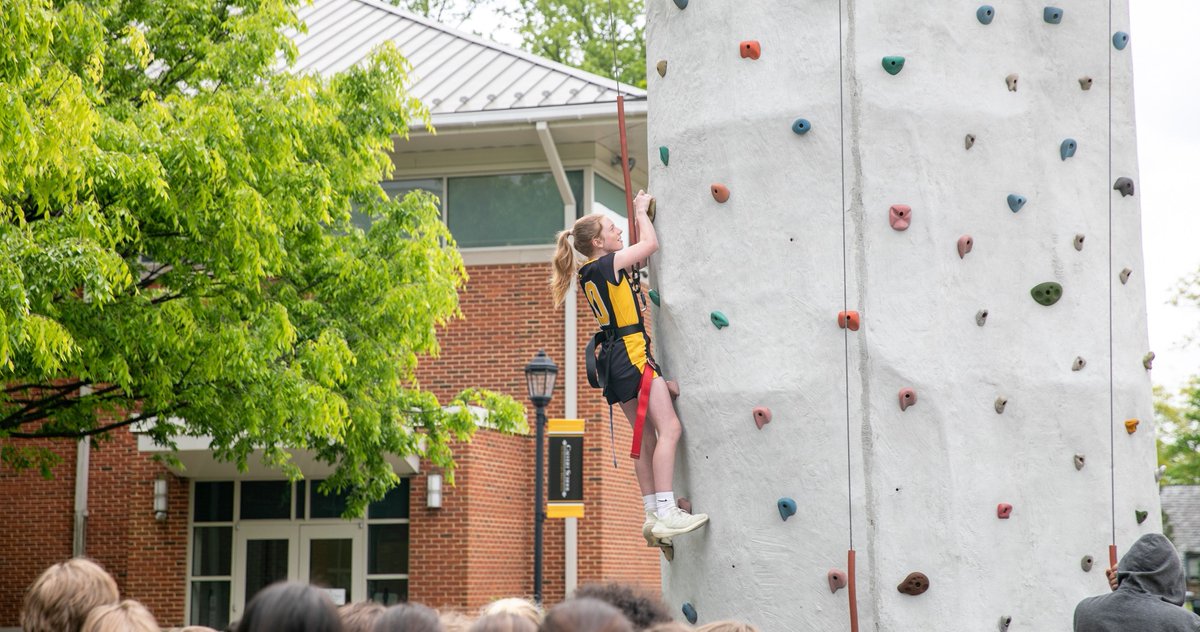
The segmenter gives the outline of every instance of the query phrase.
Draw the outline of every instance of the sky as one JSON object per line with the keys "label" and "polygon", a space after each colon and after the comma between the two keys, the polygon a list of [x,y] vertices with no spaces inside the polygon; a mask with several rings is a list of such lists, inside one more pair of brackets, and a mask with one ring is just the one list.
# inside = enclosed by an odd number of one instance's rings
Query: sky
{"label": "sky", "polygon": [[[1193,375],[1200,375],[1200,342],[1186,343],[1191,335],[1200,339],[1200,308],[1170,305],[1180,279],[1200,269],[1200,205],[1189,186],[1200,183],[1200,65],[1196,65],[1194,38],[1200,30],[1200,0],[1130,0],[1130,43],[1124,52],[1133,55],[1137,139],[1140,176],[1136,184],[1136,195],[1140,195],[1150,348],[1156,352],[1152,381],[1175,392]],[[512,2],[508,0],[495,0],[461,26],[465,30],[488,34],[493,40],[514,46],[520,45],[515,22],[490,10]],[[1120,30],[1121,18],[1114,18],[1114,30]]]}

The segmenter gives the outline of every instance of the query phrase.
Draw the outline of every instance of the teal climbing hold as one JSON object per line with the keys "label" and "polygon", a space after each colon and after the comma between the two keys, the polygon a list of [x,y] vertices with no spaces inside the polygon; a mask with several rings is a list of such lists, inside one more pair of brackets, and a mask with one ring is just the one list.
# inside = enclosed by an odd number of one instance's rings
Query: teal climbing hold
{"label": "teal climbing hold", "polygon": [[901,56],[885,56],[882,60],[882,66],[890,75],[896,75],[903,69],[905,62],[905,58]]}
{"label": "teal climbing hold", "polygon": [[1113,34],[1112,40],[1114,47],[1118,50],[1124,50],[1128,44],[1129,38],[1128,33],[1120,31]]}
{"label": "teal climbing hold", "polygon": [[798,508],[795,500],[784,496],[777,501],[777,507],[783,521],[787,521],[789,517],[794,516]]}
{"label": "teal climbing hold", "polygon": [[682,608],[682,612],[689,623],[693,625],[697,623],[698,617],[695,607],[689,602],[684,602]]}
{"label": "teal climbing hold", "polygon": [[710,318],[713,324],[719,329],[729,326],[729,322],[726,316],[721,311],[714,311],[710,314]]}
{"label": "teal climbing hold", "polygon": [[1015,194],[1011,194],[1007,196],[1007,202],[1009,207],[1013,213],[1020,211],[1027,201],[1025,197]]}
{"label": "teal climbing hold", "polygon": [[1032,288],[1031,295],[1035,301],[1044,306],[1050,306],[1055,304],[1062,297],[1063,291],[1061,284],[1054,282],[1044,282]]}
{"label": "teal climbing hold", "polygon": [[660,306],[660,296],[657,290],[651,289],[648,294],[650,299],[656,306]]}
{"label": "teal climbing hold", "polygon": [[1063,161],[1070,157],[1074,156],[1077,148],[1077,144],[1075,140],[1068,137],[1067,139],[1063,140],[1060,146],[1060,156]]}
{"label": "teal climbing hold", "polygon": [[1141,510],[1135,510],[1135,516],[1138,524],[1142,524],[1146,520],[1148,516],[1148,512]]}
{"label": "teal climbing hold", "polygon": [[1044,21],[1050,24],[1060,24],[1063,17],[1063,10],[1056,7],[1048,6],[1044,8],[1043,16]]}
{"label": "teal climbing hold", "polygon": [[807,119],[801,118],[797,118],[792,125],[792,130],[795,134],[800,135],[806,134],[811,128],[811,124]]}
{"label": "teal climbing hold", "polygon": [[977,11],[977,18],[981,24],[987,25],[992,22],[995,14],[994,8],[990,5],[981,5]]}
{"label": "teal climbing hold", "polygon": [[688,0],[674,0],[674,2],[679,9],[686,9],[688,5]]}
{"label": "teal climbing hold", "polygon": [[659,151],[661,163],[666,167],[669,163],[669,149],[665,146],[660,146]]}

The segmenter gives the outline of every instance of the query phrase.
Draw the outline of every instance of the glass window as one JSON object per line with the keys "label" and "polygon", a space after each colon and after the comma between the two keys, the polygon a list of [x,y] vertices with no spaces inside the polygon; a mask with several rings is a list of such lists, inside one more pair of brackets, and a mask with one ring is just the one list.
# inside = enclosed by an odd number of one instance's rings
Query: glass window
{"label": "glass window", "polygon": [[308,495],[306,489],[307,481],[299,481],[295,484],[296,496],[296,518],[302,520],[307,518],[306,509],[306,500]]}
{"label": "glass window", "polygon": [[[401,199],[410,192],[416,190],[428,191],[437,197],[440,201],[443,197],[443,183],[441,178],[396,180],[380,182],[380,186],[391,199]],[[354,225],[365,231],[370,228],[371,218],[355,209],[351,213],[351,220]]]}
{"label": "glass window", "polygon": [[283,581],[288,578],[289,562],[289,541],[285,539],[248,539],[246,545],[245,594],[247,602],[262,589],[278,581]]}
{"label": "glass window", "polygon": [[407,601],[407,579],[371,579],[367,581],[367,589],[369,597],[373,601],[388,606]]}
{"label": "glass window", "polygon": [[342,603],[352,603],[355,598],[352,591],[352,570],[353,566],[352,539],[311,539],[309,548],[310,570],[310,583],[314,586],[344,590]]}
{"label": "glass window", "polygon": [[265,519],[282,519],[286,520],[291,518],[291,483],[287,481],[246,481],[241,484],[240,507],[240,519],[246,520]]}
{"label": "glass window", "polygon": [[404,574],[408,573],[409,533],[409,524],[371,524],[368,529],[368,559],[367,574]]}
{"label": "glass window", "polygon": [[[608,210],[622,217],[627,217],[627,206],[623,187],[617,185],[596,174],[594,178],[594,201],[593,210],[598,211]],[[582,211],[577,215],[582,217]]]}
{"label": "glass window", "polygon": [[382,500],[370,504],[368,516],[371,519],[398,519],[409,518],[409,498],[410,482],[408,478],[403,478],[398,485],[390,490]]}
{"label": "glass window", "polygon": [[192,576],[227,576],[231,574],[232,538],[232,527],[195,527],[193,533],[193,553]]}
{"label": "glass window", "polygon": [[1193,580],[1200,580],[1200,555],[1190,554],[1186,554],[1186,562],[1187,578]]}
{"label": "glass window", "polygon": [[326,495],[319,491],[321,481],[313,480],[309,484],[310,494],[311,518],[341,518],[347,506],[347,493],[343,492]]}
{"label": "glass window", "polygon": [[[550,172],[449,178],[446,199],[448,224],[459,248],[553,244],[554,234],[563,228],[563,203],[553,176]],[[577,203],[577,208],[583,205],[583,171],[571,171],[566,174]]]}
{"label": "glass window", "polygon": [[194,497],[194,522],[229,522],[233,520],[233,505],[234,489],[233,482],[196,482]]}
{"label": "glass window", "polygon": [[206,626],[218,630],[223,629],[229,624],[230,598],[230,581],[193,581],[191,585],[191,611],[189,615],[189,624],[194,625]]}

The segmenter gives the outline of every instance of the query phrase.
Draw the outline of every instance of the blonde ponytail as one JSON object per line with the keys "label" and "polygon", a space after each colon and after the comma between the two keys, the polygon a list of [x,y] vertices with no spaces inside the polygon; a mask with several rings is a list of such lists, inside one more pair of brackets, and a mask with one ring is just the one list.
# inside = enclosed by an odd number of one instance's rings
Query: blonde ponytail
{"label": "blonde ponytail", "polygon": [[590,214],[578,219],[570,230],[560,231],[556,237],[556,249],[553,261],[553,271],[550,283],[555,307],[563,303],[577,270],[576,251],[587,257],[591,256],[593,249],[592,240],[600,236],[603,225],[601,221],[603,216],[599,214]]}

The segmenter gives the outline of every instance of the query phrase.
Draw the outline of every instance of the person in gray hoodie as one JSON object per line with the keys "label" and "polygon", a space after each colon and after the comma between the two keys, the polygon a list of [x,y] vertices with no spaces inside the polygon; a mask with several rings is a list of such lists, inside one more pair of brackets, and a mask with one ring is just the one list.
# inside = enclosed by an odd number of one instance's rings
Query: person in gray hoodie
{"label": "person in gray hoodie", "polygon": [[1176,550],[1169,540],[1161,534],[1146,534],[1139,539],[1120,560],[1117,569],[1117,588],[1109,594],[1086,598],[1077,605],[1074,615],[1074,632],[1200,632],[1200,617],[1182,608],[1185,597],[1185,580],[1183,568]]}

